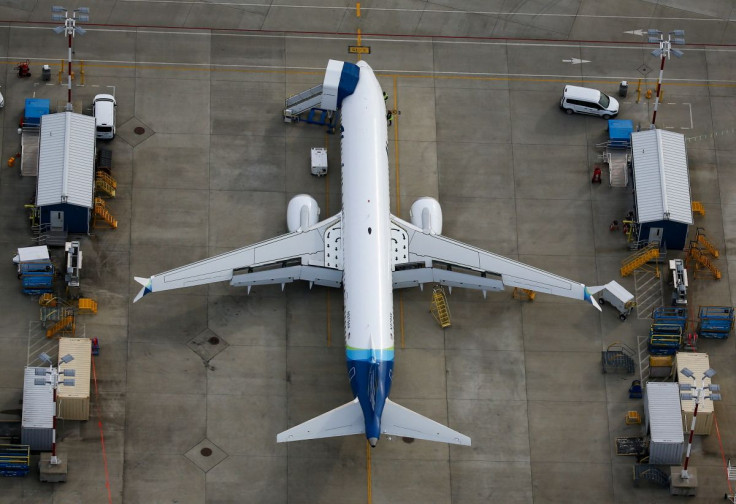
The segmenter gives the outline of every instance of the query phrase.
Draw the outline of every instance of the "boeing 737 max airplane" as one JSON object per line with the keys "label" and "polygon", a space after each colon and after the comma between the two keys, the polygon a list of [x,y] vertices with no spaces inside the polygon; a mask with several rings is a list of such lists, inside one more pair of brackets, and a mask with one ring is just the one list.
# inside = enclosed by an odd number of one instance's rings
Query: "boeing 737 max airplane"
{"label": "boeing 737 max airplane", "polygon": [[224,281],[234,286],[247,286],[288,283],[299,280],[330,287],[343,287],[347,372],[354,399],[346,404],[278,434],[277,441],[283,442],[363,433],[373,447],[383,434],[465,445],[470,445],[470,438],[393,402],[388,398],[393,379],[394,341],[393,289],[423,285],[427,283],[489,291],[502,291],[505,285],[597,303],[584,285],[550,273],[442,236],[442,215],[439,203],[431,198],[421,198],[412,205],[410,223],[390,214],[386,113],[382,90],[370,66],[362,61],[357,64],[330,60],[323,84],[322,108],[341,112],[342,211],[320,222],[316,200],[306,195],[297,195],[289,202],[287,210],[287,234],[145,278],[135,278],[143,287],[136,297],[135,302],[148,293]]}

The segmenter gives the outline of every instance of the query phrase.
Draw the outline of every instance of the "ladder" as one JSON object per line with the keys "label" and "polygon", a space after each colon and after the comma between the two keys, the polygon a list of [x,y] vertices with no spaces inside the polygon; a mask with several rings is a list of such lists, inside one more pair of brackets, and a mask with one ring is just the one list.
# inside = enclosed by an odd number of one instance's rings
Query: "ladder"
{"label": "ladder", "polygon": [[118,227],[118,222],[109,212],[106,207],[105,201],[101,198],[95,196],[95,201],[94,214],[95,218],[93,223],[93,227],[97,228],[97,217],[101,218],[105,222],[109,225],[110,228],[115,229]]}
{"label": "ladder", "polygon": [[109,184],[106,180],[101,178],[97,178],[95,182],[95,187],[96,191],[104,196],[112,198],[116,196],[116,188]]}
{"label": "ladder", "polygon": [[722,275],[721,271],[711,262],[695,244],[692,241],[685,261],[691,261],[694,263],[696,272],[702,269],[707,269],[712,273],[714,278],[717,280],[721,279]]}
{"label": "ladder", "polygon": [[691,208],[693,213],[696,213],[702,216],[705,216],[705,210],[701,202],[697,201],[692,201],[691,204]]}
{"label": "ladder", "polygon": [[444,290],[441,286],[436,286],[433,288],[432,301],[430,307],[430,311],[443,329],[447,328],[451,325],[449,308],[447,304],[446,296]]}
{"label": "ladder", "polygon": [[660,258],[659,242],[651,242],[646,246],[622,261],[620,271],[621,276],[625,277],[629,275],[639,268],[651,261]]}
{"label": "ladder", "polygon": [[609,185],[612,187],[626,187],[628,184],[628,175],[627,177],[629,157],[628,151],[620,150],[607,150],[605,154],[605,159],[609,168]]}
{"label": "ladder", "polygon": [[99,169],[96,173],[96,179],[104,181],[106,183],[114,189],[118,188],[117,187],[117,184],[115,179],[110,175],[104,171],[100,170]]}
{"label": "ladder", "polygon": [[78,312],[81,314],[97,314],[97,302],[92,299],[88,298],[79,298],[78,301]]}
{"label": "ladder", "polygon": [[46,331],[46,338],[50,338],[54,336],[60,332],[70,332],[73,334],[75,330],[75,324],[73,315],[69,315],[64,317]]}
{"label": "ladder", "polygon": [[710,253],[712,257],[717,258],[719,257],[719,251],[711,243],[706,237],[703,232],[703,228],[697,228],[696,233],[695,241],[705,249],[709,253]]}

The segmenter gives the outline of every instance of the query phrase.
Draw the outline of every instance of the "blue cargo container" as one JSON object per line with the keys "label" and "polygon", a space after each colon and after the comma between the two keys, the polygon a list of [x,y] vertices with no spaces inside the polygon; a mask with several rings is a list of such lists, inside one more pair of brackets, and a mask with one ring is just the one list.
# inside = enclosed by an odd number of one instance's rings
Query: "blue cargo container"
{"label": "blue cargo container", "polygon": [[50,99],[27,98],[25,101],[25,105],[23,121],[24,126],[34,125],[35,126],[40,126],[41,118],[42,116],[50,113]]}

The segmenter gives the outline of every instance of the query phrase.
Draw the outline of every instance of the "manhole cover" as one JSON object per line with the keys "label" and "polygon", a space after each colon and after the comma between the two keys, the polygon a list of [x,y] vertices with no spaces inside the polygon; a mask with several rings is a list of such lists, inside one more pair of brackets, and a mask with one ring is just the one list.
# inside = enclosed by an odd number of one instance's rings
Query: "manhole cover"
{"label": "manhole cover", "polygon": [[145,133],[145,128],[139,126],[134,128],[134,133],[138,135],[141,135]]}
{"label": "manhole cover", "polygon": [[216,345],[220,343],[220,339],[216,336],[213,336],[208,339],[209,344]]}
{"label": "manhole cover", "polygon": [[652,69],[645,64],[640,65],[637,69],[642,75],[646,75],[652,71]]}
{"label": "manhole cover", "polygon": [[410,444],[414,442],[415,440],[414,438],[408,437],[402,437],[402,441],[408,444]]}
{"label": "manhole cover", "polygon": [[209,447],[205,447],[201,449],[200,452],[202,456],[207,457],[211,456],[213,452],[212,449],[208,448]]}

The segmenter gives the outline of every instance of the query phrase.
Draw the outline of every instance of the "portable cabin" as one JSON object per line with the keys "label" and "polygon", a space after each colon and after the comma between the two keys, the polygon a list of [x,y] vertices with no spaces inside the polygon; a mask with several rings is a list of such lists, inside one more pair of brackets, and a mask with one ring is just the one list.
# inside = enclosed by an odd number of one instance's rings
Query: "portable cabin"
{"label": "portable cabin", "polygon": [[50,383],[46,384],[36,384],[36,380],[43,380],[49,367],[26,367],[24,373],[24,381],[21,428],[21,444],[29,445],[31,450],[48,451],[52,449],[53,433],[53,418],[55,410],[55,405],[53,399],[53,389]]}
{"label": "portable cabin", "polygon": [[[677,379],[680,384],[690,384],[693,388],[690,394],[695,395],[695,385],[700,386],[703,373],[710,368],[709,361],[709,357],[707,353],[679,352],[676,355]],[[704,393],[705,398],[699,403],[694,434],[699,435],[709,435],[712,431],[714,420],[714,408],[713,401],[707,398],[710,392],[706,391]],[[681,405],[684,431],[689,432],[691,427],[695,404],[695,399],[685,400],[680,399]],[[687,368],[693,372],[695,379],[689,378],[682,374],[682,368]],[[711,384],[711,378],[705,378],[702,383],[705,387]]]}
{"label": "portable cabin", "polygon": [[[61,231],[65,233],[88,233],[90,228],[90,219],[93,208],[95,176],[94,164],[95,158],[95,118],[70,112],[45,115],[41,117],[38,178],[37,182],[36,205],[40,210],[40,221],[42,225],[48,225],[52,231]],[[63,246],[66,240],[65,235],[60,239],[61,243],[55,243]]]}
{"label": "portable cabin", "polygon": [[646,428],[650,435],[649,452],[649,464],[677,465],[681,463],[685,444],[685,440],[682,426],[680,408],[680,400],[678,384],[670,382],[648,382],[645,389],[645,405],[646,413],[645,418]]}
{"label": "portable cabin", "polygon": [[669,250],[682,250],[686,247],[688,230],[693,221],[687,159],[684,135],[666,130],[655,129],[631,133],[635,207],[638,239],[642,243],[659,242],[661,246]]}
{"label": "portable cabin", "polygon": [[61,337],[59,341],[59,356],[71,355],[74,359],[67,363],[60,361],[58,367],[60,372],[70,369],[74,369],[74,385],[60,385],[57,391],[58,413],[58,418],[68,420],[89,420],[90,396],[91,359],[91,340],[87,338],[69,338]]}

